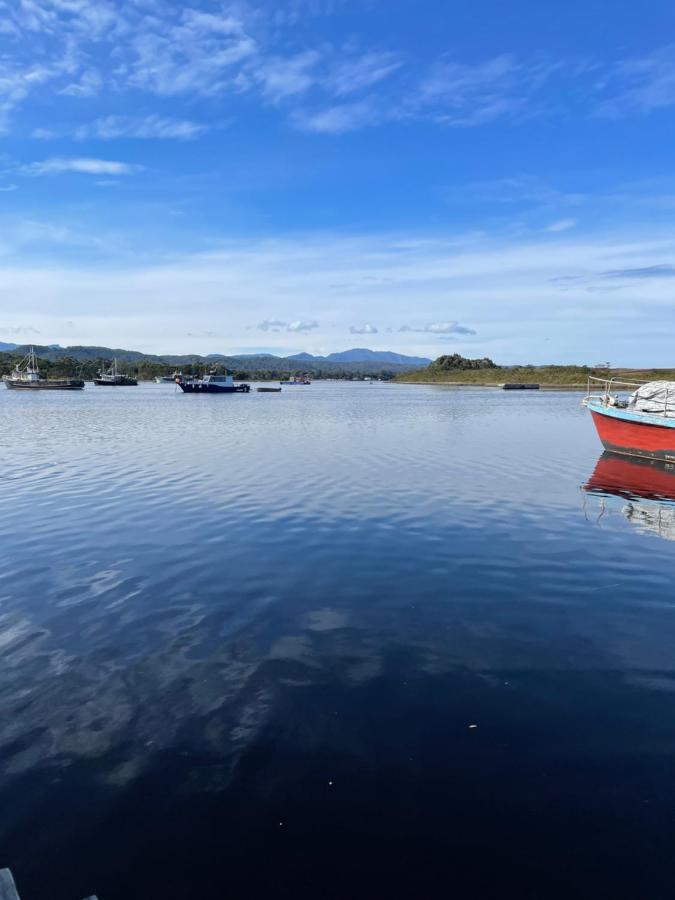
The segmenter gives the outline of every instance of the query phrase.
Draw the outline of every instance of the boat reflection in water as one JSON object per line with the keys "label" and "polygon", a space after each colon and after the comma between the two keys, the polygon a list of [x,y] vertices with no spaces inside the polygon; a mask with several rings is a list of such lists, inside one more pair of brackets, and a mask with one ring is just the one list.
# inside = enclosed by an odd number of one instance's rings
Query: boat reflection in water
{"label": "boat reflection in water", "polygon": [[617,497],[626,502],[619,508],[623,516],[640,531],[649,531],[666,540],[675,540],[675,464],[644,458],[623,456],[606,451],[599,459],[593,473],[583,488],[588,494],[597,495],[600,500],[599,511],[601,518],[608,510],[606,498]]}

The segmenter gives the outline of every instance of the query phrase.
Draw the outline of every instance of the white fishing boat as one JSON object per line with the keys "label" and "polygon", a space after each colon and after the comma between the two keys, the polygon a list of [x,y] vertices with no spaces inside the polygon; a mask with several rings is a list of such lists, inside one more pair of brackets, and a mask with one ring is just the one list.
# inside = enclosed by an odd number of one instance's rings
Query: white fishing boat
{"label": "white fishing boat", "polygon": [[29,353],[15,368],[9,375],[2,376],[7,389],[42,390],[82,390],[85,384],[82,379],[69,378],[61,379],[48,379],[42,376],[39,369],[36,355],[32,346]]}
{"label": "white fishing boat", "polygon": [[136,386],[138,383],[136,378],[119,372],[117,366],[117,361],[115,358],[112,365],[109,370],[103,368],[98,372],[98,377],[93,380],[95,384],[101,386]]}

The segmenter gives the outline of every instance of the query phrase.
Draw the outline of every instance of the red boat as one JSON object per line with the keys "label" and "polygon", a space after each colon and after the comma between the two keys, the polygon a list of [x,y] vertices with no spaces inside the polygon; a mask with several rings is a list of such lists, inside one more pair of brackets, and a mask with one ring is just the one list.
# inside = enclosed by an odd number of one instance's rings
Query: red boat
{"label": "red boat", "polygon": [[[590,411],[599,436],[605,449],[616,453],[675,462],[675,382],[652,382],[645,384],[637,384],[610,379],[589,378],[589,391],[584,403]],[[628,399],[622,396],[631,388],[635,388]],[[591,393],[593,388],[599,388],[599,382],[603,388],[596,394]]]}

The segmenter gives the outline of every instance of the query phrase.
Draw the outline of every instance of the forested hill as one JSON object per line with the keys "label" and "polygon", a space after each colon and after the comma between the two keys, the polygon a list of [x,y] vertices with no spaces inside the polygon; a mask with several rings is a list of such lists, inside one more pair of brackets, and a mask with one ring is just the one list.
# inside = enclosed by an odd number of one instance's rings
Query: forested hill
{"label": "forested hill", "polygon": [[497,386],[506,382],[525,383],[538,383],[544,386],[569,386],[586,387],[589,375],[603,378],[614,377],[633,382],[643,382],[653,380],[675,380],[675,369],[642,369],[592,367],[581,365],[532,365],[498,366],[490,358],[468,359],[456,354],[440,357],[426,367],[397,376],[397,380],[416,383],[423,383]]}
{"label": "forested hill", "polygon": [[[74,346],[66,348],[34,345],[34,349],[40,361],[40,366],[46,375],[73,375],[80,372],[83,378],[92,378],[102,364],[109,364],[114,357],[120,367],[142,379],[150,379],[158,375],[169,375],[177,368],[187,374],[200,374],[211,370],[232,372],[235,377],[253,379],[273,379],[302,371],[307,372],[314,378],[327,377],[335,378],[370,377],[391,378],[414,369],[414,363],[405,364],[375,360],[340,361],[323,358],[287,358],[264,354],[258,355],[232,356],[217,354],[202,356],[194,354],[180,355],[154,355],[117,348],[97,346]],[[5,374],[30,350],[27,345],[0,353],[0,374]]]}

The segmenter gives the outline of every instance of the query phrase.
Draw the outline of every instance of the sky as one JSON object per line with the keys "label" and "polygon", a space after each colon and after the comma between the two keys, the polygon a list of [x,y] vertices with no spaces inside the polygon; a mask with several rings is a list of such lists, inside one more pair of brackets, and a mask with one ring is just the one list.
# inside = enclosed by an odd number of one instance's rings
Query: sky
{"label": "sky", "polygon": [[675,367],[675,13],[670,2],[511,0],[413,0],[261,0],[251,3],[196,2],[184,5],[156,0],[0,0],[0,342],[96,344],[160,353],[330,353],[358,345],[432,357],[455,352],[505,363],[572,363]]}

